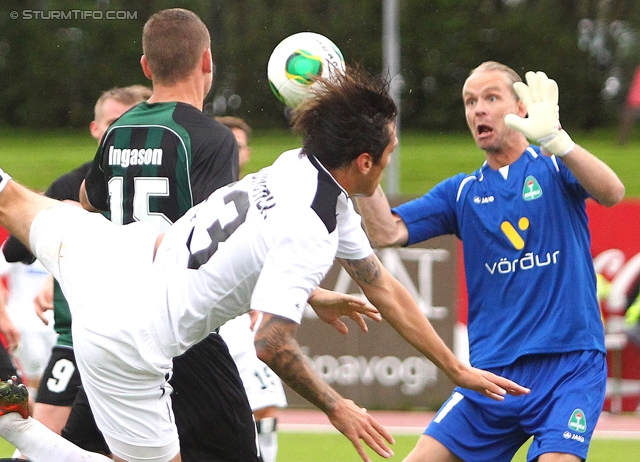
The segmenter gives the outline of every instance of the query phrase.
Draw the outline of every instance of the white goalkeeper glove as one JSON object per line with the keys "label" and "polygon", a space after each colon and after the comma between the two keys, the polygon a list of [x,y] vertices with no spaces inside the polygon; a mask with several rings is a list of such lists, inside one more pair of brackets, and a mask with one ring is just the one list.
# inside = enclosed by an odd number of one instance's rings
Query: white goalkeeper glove
{"label": "white goalkeeper glove", "polygon": [[536,142],[546,151],[556,156],[564,156],[574,148],[575,144],[567,133],[561,128],[559,120],[558,89],[556,82],[548,77],[544,72],[527,72],[525,76],[527,83],[515,82],[513,86],[516,93],[527,109],[528,117],[522,118],[515,114],[507,114],[504,119],[507,126],[524,134],[527,138]]}

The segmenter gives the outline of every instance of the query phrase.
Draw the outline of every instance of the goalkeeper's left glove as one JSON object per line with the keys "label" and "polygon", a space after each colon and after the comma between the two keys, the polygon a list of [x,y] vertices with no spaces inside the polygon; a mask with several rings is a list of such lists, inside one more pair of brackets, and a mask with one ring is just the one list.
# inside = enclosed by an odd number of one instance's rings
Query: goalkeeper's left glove
{"label": "goalkeeper's left glove", "polygon": [[575,144],[567,133],[561,128],[559,120],[558,89],[556,82],[548,77],[544,72],[527,72],[525,76],[527,83],[515,82],[513,86],[516,93],[527,109],[529,117],[525,118],[520,117],[515,114],[507,114],[504,119],[507,126],[524,134],[527,138],[536,142],[547,152],[560,157],[565,155],[573,149]]}

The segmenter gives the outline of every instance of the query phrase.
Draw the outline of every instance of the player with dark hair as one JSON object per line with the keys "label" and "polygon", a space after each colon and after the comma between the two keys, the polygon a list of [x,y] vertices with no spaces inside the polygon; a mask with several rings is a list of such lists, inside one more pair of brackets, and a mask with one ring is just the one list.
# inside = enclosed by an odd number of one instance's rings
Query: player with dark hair
{"label": "player with dark hair", "polygon": [[[192,208],[163,234],[145,221],[121,227],[80,209],[37,195],[14,182],[0,170],[0,224],[26,243],[60,282],[72,308],[74,341],[85,388],[99,426],[117,459],[134,460],[180,461],[179,442],[171,412],[170,379],[173,359],[189,349],[226,321],[253,308],[264,313],[264,319],[257,332],[255,342],[258,355],[295,391],[324,411],[336,428],[348,438],[364,460],[370,460],[361,441],[383,457],[391,457],[392,435],[355,403],[340,396],[314,372],[294,338],[305,303],[337,258],[384,317],[405,339],[443,370],[456,384],[476,390],[487,396],[501,401],[506,393],[521,394],[529,391],[509,380],[462,364],[442,341],[407,290],[385,270],[371,248],[349,196],[374,193],[397,142],[395,127],[396,109],[384,83],[354,70],[320,86],[315,95],[299,109],[294,122],[305,140],[302,148],[283,153],[271,166],[214,192],[207,200]],[[85,460],[86,453],[39,426],[36,421],[12,412],[0,417],[0,434],[35,462],[58,457],[62,460]],[[329,309],[316,310],[322,320],[333,322],[343,314]],[[329,135],[344,142],[319,149],[318,137]],[[321,116],[339,122],[333,128]],[[306,144],[316,147],[313,154],[306,151]],[[99,291],[104,286],[119,288],[112,291]],[[306,110],[320,115],[307,118]],[[329,113],[343,114],[334,120]]]}
{"label": "player with dark hair", "polygon": [[471,364],[527,385],[532,391],[527,397],[495,403],[476,392],[457,388],[433,419],[406,461],[511,460],[518,448],[533,436],[527,460],[554,461],[585,461],[589,444],[604,402],[607,374],[604,332],[599,310],[585,201],[590,197],[609,207],[623,199],[624,185],[608,166],[572,140],[559,124],[558,86],[542,72],[528,72],[526,85],[511,68],[493,61],[483,63],[469,74],[462,91],[467,123],[478,147],[484,151],[486,161],[474,174],[459,174],[440,183],[424,196],[391,209],[381,189],[371,197],[357,199],[370,238],[376,246],[408,245],[446,234],[454,234],[462,240],[469,304],[468,328]]}

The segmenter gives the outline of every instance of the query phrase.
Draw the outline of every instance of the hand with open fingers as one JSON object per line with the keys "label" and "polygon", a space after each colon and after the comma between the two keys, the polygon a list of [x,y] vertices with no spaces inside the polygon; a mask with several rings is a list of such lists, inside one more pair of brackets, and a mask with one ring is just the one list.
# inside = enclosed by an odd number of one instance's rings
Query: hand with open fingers
{"label": "hand with open fingers", "polygon": [[471,367],[467,367],[457,378],[451,378],[456,385],[469,389],[474,390],[492,399],[499,401],[503,401],[506,394],[517,396],[530,393],[529,389],[514,382],[508,379],[484,370]]}
{"label": "hand with open fingers", "polygon": [[338,319],[343,316],[347,316],[356,322],[364,332],[368,332],[368,328],[365,321],[364,316],[379,322],[382,318],[378,310],[366,300],[351,295],[318,288],[309,299],[308,302],[321,320],[331,325],[339,332],[343,334],[348,334],[348,328],[344,322]]}
{"label": "hand with open fingers", "polygon": [[364,409],[359,407],[352,400],[342,399],[334,409],[327,414],[332,424],[343,434],[350,440],[358,453],[365,462],[371,461],[362,444],[363,442],[379,455],[384,458],[391,458],[394,454],[387,443],[394,444],[395,442],[391,433],[387,430]]}
{"label": "hand with open fingers", "polygon": [[555,81],[548,78],[544,72],[530,72],[525,75],[527,83],[517,82],[513,83],[514,90],[527,109],[528,116],[523,118],[515,114],[507,114],[504,119],[507,126],[519,131],[529,139],[537,143],[547,152],[560,157],[565,155],[573,149],[575,144],[566,132],[561,127],[559,120],[558,87]]}

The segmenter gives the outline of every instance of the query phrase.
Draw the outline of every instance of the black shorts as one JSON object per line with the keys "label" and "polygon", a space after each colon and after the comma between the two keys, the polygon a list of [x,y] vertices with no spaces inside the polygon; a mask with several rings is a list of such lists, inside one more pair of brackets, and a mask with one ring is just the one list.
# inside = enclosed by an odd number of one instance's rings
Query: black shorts
{"label": "black shorts", "polygon": [[78,392],[81,382],[79,372],[77,368],[73,348],[62,346],[54,346],[52,353],[41,380],[35,401],[39,403],[47,404],[57,406],[72,406]]}
{"label": "black shorts", "polygon": [[[216,333],[209,336],[182,355],[174,359],[173,375],[170,381],[173,388],[172,403],[180,441],[182,462],[258,462],[256,432],[251,409],[236,366],[222,338]],[[106,444],[96,425],[87,402],[85,393],[81,390],[73,405],[72,412],[61,435],[87,451],[106,453]]]}
{"label": "black shorts", "polygon": [[102,434],[98,428],[91,410],[86,393],[81,386],[73,403],[71,412],[67,421],[61,432],[61,436],[75,444],[77,446],[88,451],[100,453],[109,456],[111,452]]}
{"label": "black shorts", "polygon": [[11,356],[4,346],[0,342],[0,380],[6,381],[14,377],[18,378],[19,383],[22,383]]}
{"label": "black shorts", "polygon": [[212,334],[180,356],[174,359],[173,377],[170,382],[174,390],[172,397],[173,408],[180,440],[181,453],[183,462],[223,461],[256,462],[262,460],[257,454],[255,426],[250,405],[236,366],[223,339],[217,334]]}

